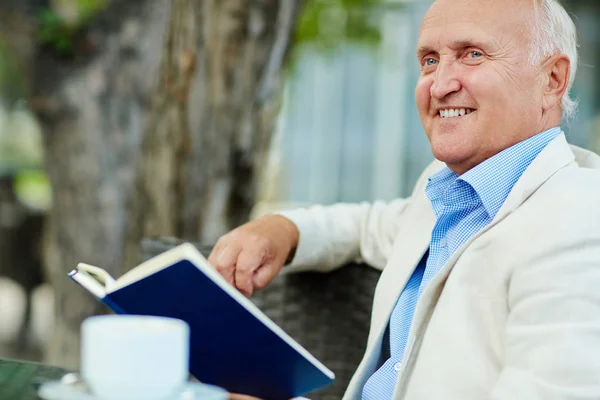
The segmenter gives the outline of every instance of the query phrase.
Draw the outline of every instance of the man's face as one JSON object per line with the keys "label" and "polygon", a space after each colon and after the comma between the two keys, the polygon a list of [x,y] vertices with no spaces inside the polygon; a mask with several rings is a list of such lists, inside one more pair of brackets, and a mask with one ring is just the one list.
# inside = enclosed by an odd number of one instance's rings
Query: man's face
{"label": "man's face", "polygon": [[459,175],[501,151],[544,130],[546,123],[542,115],[543,83],[540,66],[533,66],[530,60],[530,22],[534,15],[533,2],[524,0],[436,0],[423,20],[417,51],[417,56],[421,66],[421,74],[416,90],[416,100],[422,122],[436,158],[444,162]]}

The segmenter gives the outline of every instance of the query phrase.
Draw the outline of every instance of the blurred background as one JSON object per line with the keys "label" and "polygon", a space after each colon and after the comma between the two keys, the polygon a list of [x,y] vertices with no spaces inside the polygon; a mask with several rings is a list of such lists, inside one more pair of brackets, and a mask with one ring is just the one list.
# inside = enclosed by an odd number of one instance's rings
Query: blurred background
{"label": "blurred background", "polygon": [[[218,0],[0,0],[0,356],[46,361],[66,366],[77,365],[79,323],[87,316],[107,311],[65,276],[80,260],[101,266],[118,276],[136,264],[141,238],[164,234],[210,243],[231,228],[271,210],[304,205],[391,199],[409,194],[416,179],[432,158],[412,97],[419,71],[414,53],[420,22],[431,0]],[[581,62],[573,93],[580,102],[578,117],[563,126],[571,143],[600,152],[600,73],[599,69],[600,9],[596,0],[565,0],[579,27]]]}

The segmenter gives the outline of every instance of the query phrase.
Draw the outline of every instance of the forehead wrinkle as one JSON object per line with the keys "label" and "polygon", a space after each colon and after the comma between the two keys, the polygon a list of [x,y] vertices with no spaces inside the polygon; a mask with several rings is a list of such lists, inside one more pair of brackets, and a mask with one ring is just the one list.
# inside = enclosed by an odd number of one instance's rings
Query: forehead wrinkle
{"label": "forehead wrinkle", "polygon": [[446,35],[441,35],[435,40],[436,46],[427,43],[427,42],[418,44],[416,51],[417,55],[427,54],[431,52],[440,52],[441,47],[446,47],[452,50],[459,50],[468,47],[479,47],[487,52],[491,52],[499,48],[500,44],[495,37],[485,36],[478,38],[474,36],[461,36],[458,33],[455,38],[450,39],[448,43],[442,43],[441,37],[449,37],[451,34]]}
{"label": "forehead wrinkle", "polygon": [[[486,52],[500,54],[506,52],[511,45],[519,47],[526,47],[531,40],[530,34],[530,24],[525,16],[515,17],[508,17],[505,23],[496,23],[497,19],[491,19],[489,13],[491,11],[475,7],[472,14],[467,13],[464,20],[455,20],[448,22],[451,17],[444,9],[444,0],[437,0],[425,17],[421,26],[420,39],[416,51],[417,56],[422,56],[426,52],[438,52],[441,47],[457,48],[470,42],[477,47],[482,47]],[[492,26],[488,29],[486,24],[479,21],[490,19]],[[533,11],[532,0],[526,0],[531,11]],[[514,4],[515,2],[523,4],[521,0],[507,0]],[[449,44],[441,43],[447,40],[451,41]],[[517,43],[520,39],[524,43]],[[473,0],[467,3],[472,4]],[[457,24],[459,28],[455,29]],[[486,0],[478,0],[484,2]]]}
{"label": "forehead wrinkle", "polygon": [[447,31],[452,24],[473,24],[477,27],[482,25],[482,20],[484,26],[495,29],[504,33],[515,33],[515,29],[524,33],[528,33],[531,20],[537,17],[538,6],[541,0],[503,0],[504,6],[498,7],[497,0],[435,0],[424,17],[421,26],[421,34],[425,29],[442,28]]}

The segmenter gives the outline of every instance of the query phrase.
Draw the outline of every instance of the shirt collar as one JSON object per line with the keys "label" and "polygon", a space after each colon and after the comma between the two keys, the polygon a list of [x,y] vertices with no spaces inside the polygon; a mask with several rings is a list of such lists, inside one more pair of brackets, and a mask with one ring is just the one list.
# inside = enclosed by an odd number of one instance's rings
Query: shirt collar
{"label": "shirt collar", "polygon": [[433,174],[429,179],[428,184],[426,188],[426,193],[431,203],[433,203],[437,201],[441,201],[449,187],[455,182],[458,177],[453,171],[446,167]]}
{"label": "shirt collar", "polygon": [[476,166],[459,177],[447,167],[430,176],[426,191],[431,202],[441,199],[449,188],[456,182],[461,181],[469,184],[474,190],[481,201],[489,217],[494,218],[511,191],[514,185],[531,163],[548,144],[562,132],[559,126],[536,135],[506,149]]}

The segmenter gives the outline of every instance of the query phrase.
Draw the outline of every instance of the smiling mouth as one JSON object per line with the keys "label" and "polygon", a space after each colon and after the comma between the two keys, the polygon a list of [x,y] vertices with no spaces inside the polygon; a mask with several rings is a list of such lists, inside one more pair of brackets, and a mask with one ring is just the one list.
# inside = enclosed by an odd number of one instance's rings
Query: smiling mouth
{"label": "smiling mouth", "polygon": [[465,108],[458,108],[456,109],[447,109],[439,110],[438,114],[441,118],[445,119],[446,118],[452,118],[461,117],[469,114],[476,111],[475,109]]}

